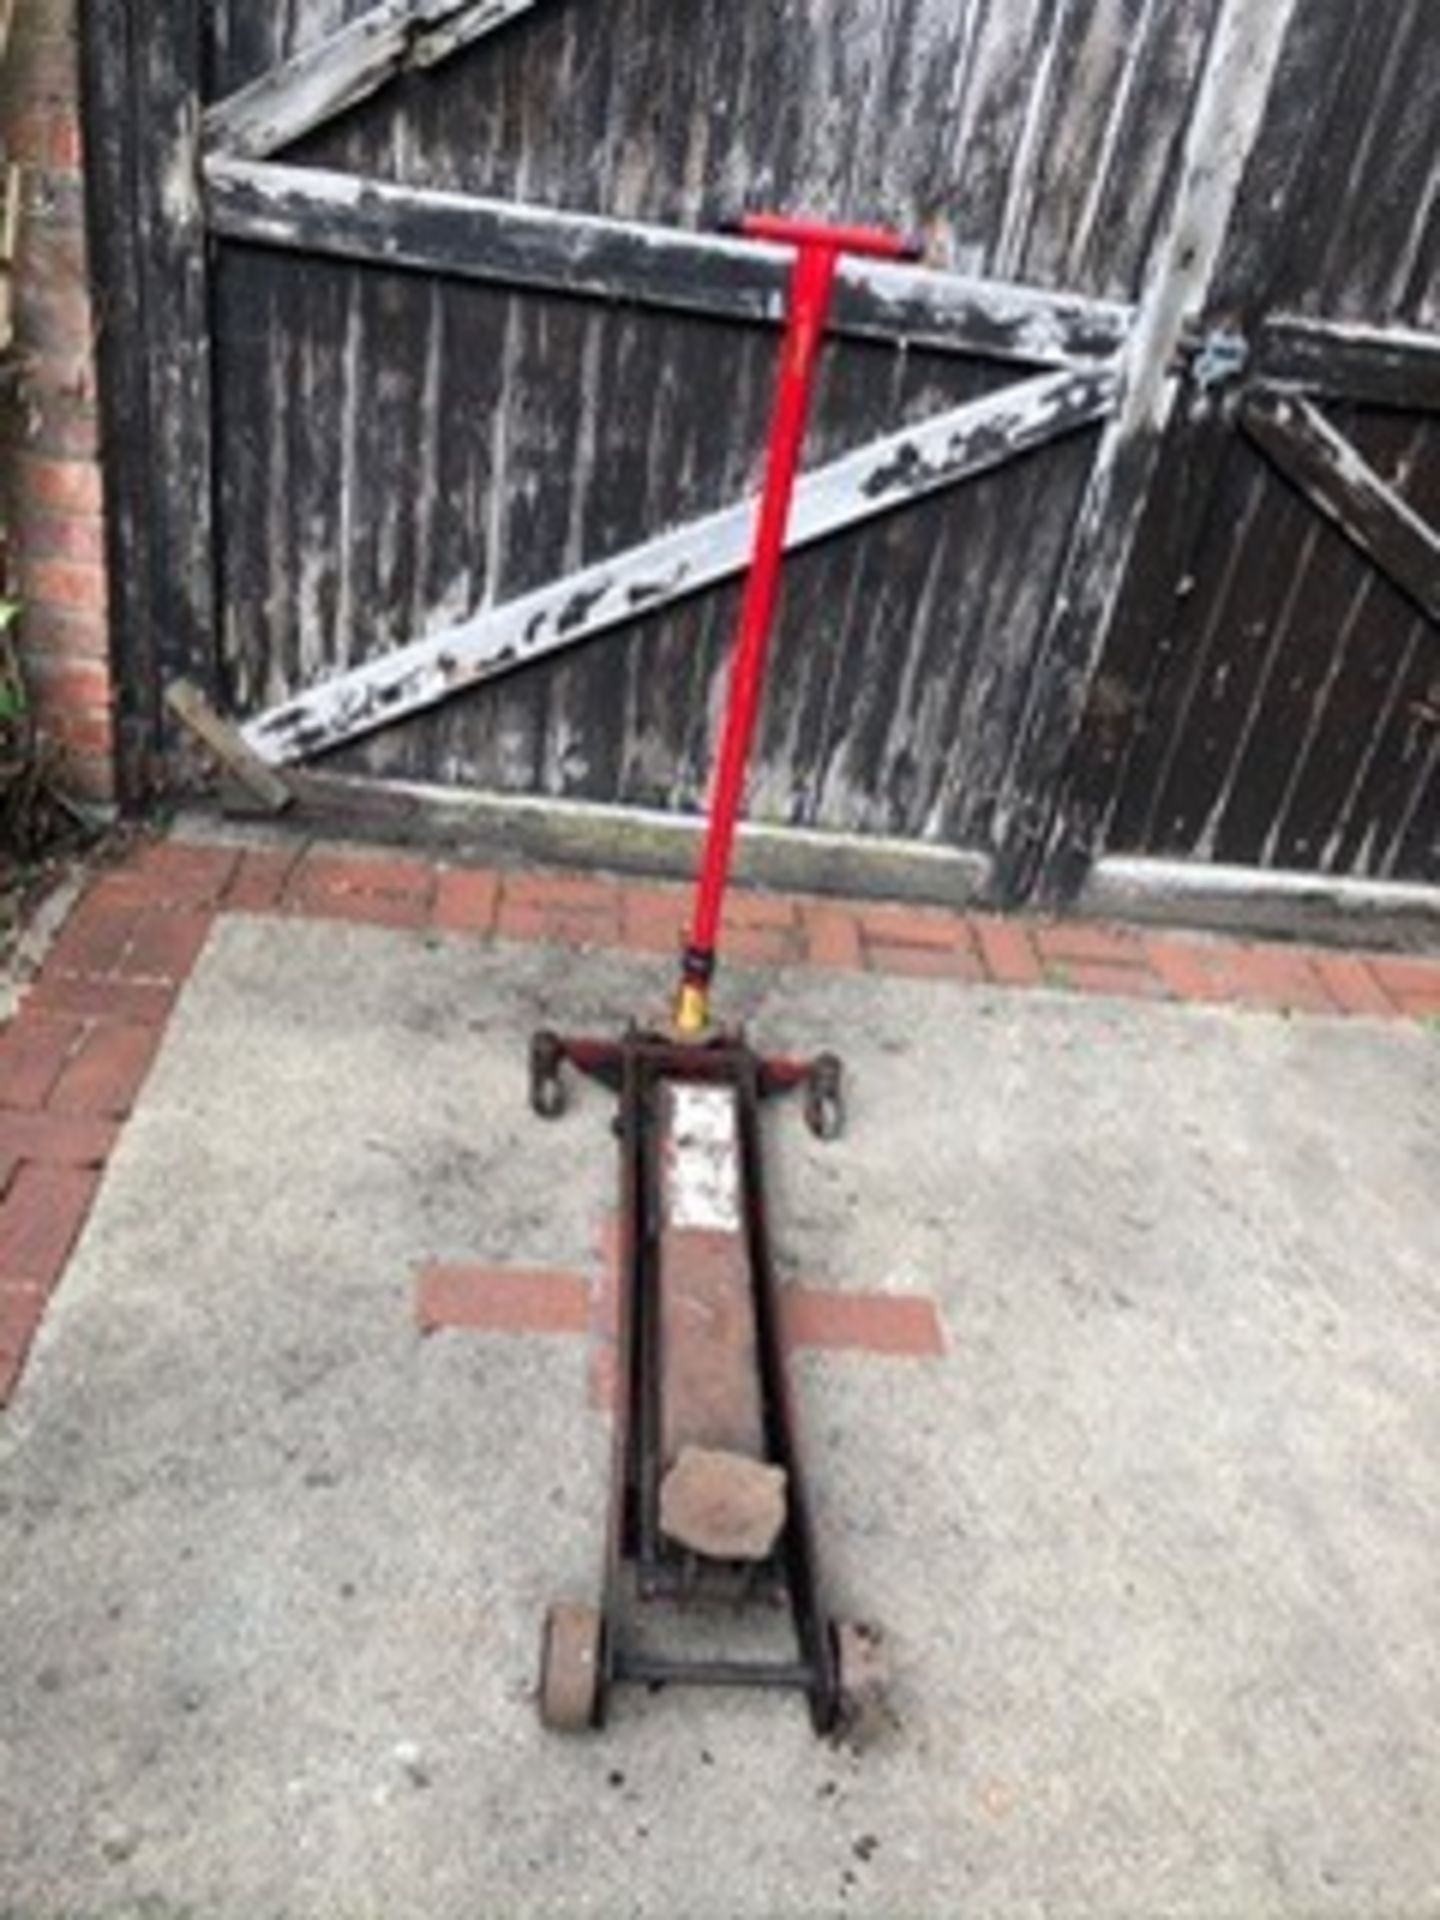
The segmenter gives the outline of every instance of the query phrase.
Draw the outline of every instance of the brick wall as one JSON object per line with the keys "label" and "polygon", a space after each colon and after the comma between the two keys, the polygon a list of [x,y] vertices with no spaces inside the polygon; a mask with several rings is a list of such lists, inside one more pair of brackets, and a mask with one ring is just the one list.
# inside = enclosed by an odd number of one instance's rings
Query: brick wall
{"label": "brick wall", "polygon": [[92,314],[88,291],[84,231],[75,0],[15,0],[9,42],[0,79],[0,150],[21,168],[21,210],[13,287],[14,339],[8,352],[0,414],[0,452],[10,591],[23,602],[19,633],[22,657],[42,726],[62,750],[66,786],[87,799],[108,800],[113,790],[111,711]]}

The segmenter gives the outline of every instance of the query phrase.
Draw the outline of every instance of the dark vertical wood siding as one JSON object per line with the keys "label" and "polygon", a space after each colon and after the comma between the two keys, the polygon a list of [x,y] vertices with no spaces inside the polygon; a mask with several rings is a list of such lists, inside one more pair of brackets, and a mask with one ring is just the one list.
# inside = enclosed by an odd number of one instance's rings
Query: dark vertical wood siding
{"label": "dark vertical wood siding", "polygon": [[[1071,775],[1106,814],[1099,844],[1120,851],[1397,879],[1440,881],[1440,632],[1272,469],[1250,442],[1215,425],[1213,404],[1195,403],[1176,426],[1146,533],[1160,559],[1118,625],[1097,683],[1083,765]],[[1266,311],[1440,331],[1440,33],[1430,0],[1400,0],[1384,9],[1302,8],[1222,269],[1214,320],[1251,327]],[[1415,412],[1366,408],[1325,399],[1326,413],[1419,514],[1440,522],[1440,418]],[[1293,161],[1313,138],[1314,159],[1297,173]],[[1124,721],[1132,702],[1140,709],[1133,731]]]}
{"label": "dark vertical wood siding", "polygon": [[[1178,147],[1216,7],[1203,0],[604,0],[552,0],[528,19],[434,73],[413,76],[304,145],[300,156],[399,180],[693,226],[758,201],[875,217],[926,230],[940,255],[962,269],[1132,298],[1175,181]],[[232,703],[247,712],[331,671],[724,503],[757,483],[775,338],[713,322],[659,317],[225,246],[216,272],[224,654]],[[1040,629],[1091,451],[1084,435],[806,555],[792,566],[751,802],[758,816],[983,846]],[[340,764],[387,775],[681,808],[699,804],[733,597],[721,591],[391,730],[337,756]],[[1016,376],[933,354],[849,345],[831,350],[809,459],[816,460]],[[341,18],[343,9],[298,4],[263,22],[240,0],[213,8],[216,91],[233,86]]]}
{"label": "dark vertical wood siding", "polygon": [[[1070,685],[1041,647],[1094,456],[1093,429],[808,550],[791,565],[752,805],[768,819],[993,849],[1023,812],[1028,864],[995,887],[1063,896],[1105,850],[1395,878],[1440,880],[1440,645],[1412,566],[1403,591],[1287,481],[1282,416],[1346,438],[1418,516],[1440,518],[1440,43],[1432,0],[1299,0],[1292,21],[1236,206],[1198,328],[1248,341],[1252,362],[1211,388],[1186,359],[1123,578],[1071,653]],[[187,673],[239,717],[734,500],[757,484],[777,338],[767,330],[301,251],[314,226],[242,244],[217,199],[209,237],[190,173],[195,113],[366,12],[375,0],[143,0],[85,0],[94,251],[108,320],[103,340],[126,786],[142,792],[163,746],[162,684]],[[407,74],[286,156],[385,180],[698,229],[762,201],[923,229],[935,261],[963,272],[1133,303],[1184,271],[1168,225],[1202,80],[1231,68],[1219,0],[545,0],[440,68]],[[689,809],[701,802],[735,592],[713,591],[370,736],[335,758],[375,775]],[[809,456],[812,463],[991,391],[1019,370],[917,347],[832,344]],[[1393,378],[1367,393],[1332,381],[1306,413],[1262,382],[1316,375],[1315,339],[1275,330],[1278,316],[1355,329],[1404,328],[1430,344],[1426,413]],[[1065,721],[1023,807],[996,802],[1037,715]]]}

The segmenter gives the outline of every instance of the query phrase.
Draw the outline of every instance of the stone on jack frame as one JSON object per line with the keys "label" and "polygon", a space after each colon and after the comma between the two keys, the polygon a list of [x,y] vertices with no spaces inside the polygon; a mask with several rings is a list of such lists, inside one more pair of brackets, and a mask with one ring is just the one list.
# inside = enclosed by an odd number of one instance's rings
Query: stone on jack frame
{"label": "stone on jack frame", "polygon": [[660,1519],[663,1532],[675,1543],[714,1560],[760,1562],[769,1556],[785,1525],[787,1506],[787,1477],[783,1468],[732,1452],[686,1446],[666,1474],[660,1488]]}

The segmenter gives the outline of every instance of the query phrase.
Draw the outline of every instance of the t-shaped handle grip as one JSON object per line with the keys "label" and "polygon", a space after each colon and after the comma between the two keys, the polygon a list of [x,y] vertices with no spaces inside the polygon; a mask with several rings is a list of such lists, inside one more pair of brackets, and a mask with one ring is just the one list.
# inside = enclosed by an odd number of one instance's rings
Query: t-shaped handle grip
{"label": "t-shaped handle grip", "polygon": [[769,213],[745,213],[733,225],[733,230],[748,238],[797,247],[821,247],[836,253],[850,253],[895,260],[918,261],[924,256],[924,241],[880,228],[839,224]]}

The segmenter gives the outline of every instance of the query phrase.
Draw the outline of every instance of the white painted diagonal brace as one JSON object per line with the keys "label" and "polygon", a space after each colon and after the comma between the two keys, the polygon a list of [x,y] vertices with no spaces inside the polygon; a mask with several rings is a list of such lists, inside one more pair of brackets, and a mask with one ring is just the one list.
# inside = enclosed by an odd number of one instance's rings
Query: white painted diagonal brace
{"label": "white painted diagonal brace", "polygon": [[432,65],[531,11],[540,0],[385,0],[211,107],[203,118],[205,142],[213,150],[255,159],[274,154],[375,93],[407,67]]}
{"label": "white painted diagonal brace", "polygon": [[[709,515],[334,677],[247,722],[241,735],[253,750],[274,766],[305,759],[426,709],[468,688],[741,573],[750,555],[756,503],[749,500]],[[803,477],[796,491],[787,548],[798,549],[954,484],[1101,418],[1113,404],[1117,379],[1109,366],[1047,374],[1010,386],[867,445]]]}

